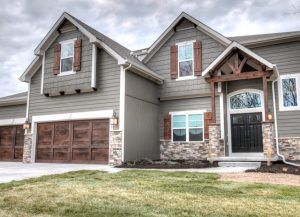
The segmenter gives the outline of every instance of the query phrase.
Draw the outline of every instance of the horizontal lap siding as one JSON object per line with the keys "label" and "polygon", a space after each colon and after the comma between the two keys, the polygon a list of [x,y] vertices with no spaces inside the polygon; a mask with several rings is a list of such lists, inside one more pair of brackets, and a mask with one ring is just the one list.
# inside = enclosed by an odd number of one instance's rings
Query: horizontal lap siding
{"label": "horizontal lap siding", "polygon": [[0,119],[5,119],[20,118],[24,118],[26,115],[26,104],[24,104],[22,105],[6,106],[0,107]]}
{"label": "horizontal lap siding", "polygon": [[[272,63],[277,65],[279,72],[281,75],[285,74],[300,73],[300,42],[292,42],[288,43],[258,48],[253,49],[253,51],[260,55]],[[278,106],[279,102],[278,97],[277,84],[275,84],[276,90],[275,89],[276,96],[278,123],[278,129],[279,137],[300,137],[300,111],[279,111]],[[273,106],[269,107],[273,109]]]}
{"label": "horizontal lap siding", "polygon": [[126,92],[125,103],[125,127],[124,140],[125,144],[124,155],[124,161],[130,161],[144,158],[159,159],[159,155],[158,118],[159,113],[158,86],[151,81],[145,79],[129,71],[127,71],[125,80],[126,82],[125,88],[126,86],[125,94]]}
{"label": "horizontal lap siding", "polygon": [[[169,114],[169,112],[181,111],[194,110],[202,110],[211,111],[211,98],[209,97],[201,97],[203,98],[184,99],[178,100],[164,101],[160,103],[160,118],[159,116],[160,124],[160,139],[163,139],[164,129],[164,125],[163,121],[165,116]],[[220,100],[218,96],[216,98],[216,119],[217,123],[220,123]]]}
{"label": "horizontal lap siding", "polygon": [[192,80],[180,81],[175,81],[170,78],[170,46],[180,42],[194,40],[200,40],[202,43],[202,66],[203,70],[226,48],[218,42],[203,33],[195,28],[176,32],[158,51],[149,61],[147,64],[150,68],[158,74],[163,76],[165,80],[164,84],[160,88],[160,97],[166,97],[187,95],[202,94],[210,94],[209,84],[201,77]]}
{"label": "horizontal lap siding", "polygon": [[98,49],[97,66],[97,91],[93,92],[52,97],[46,97],[40,94],[41,68],[32,79],[31,87],[30,100],[30,117],[37,115],[42,115],[62,113],[75,112],[89,111],[102,110],[113,109],[119,112],[120,86],[120,66],[117,65],[117,61],[111,57],[108,53],[103,50]]}
{"label": "horizontal lap siding", "polygon": [[[61,33],[55,41],[46,52],[45,65],[44,85],[44,89],[45,93],[55,94],[61,91],[70,92],[74,92],[75,89],[91,89],[91,79],[92,57],[92,45],[87,37],[83,35],[80,31],[76,30],[71,32]],[[78,39],[76,38],[82,39],[82,45],[81,66],[81,70],[76,72],[77,73],[73,75],[63,76],[59,76],[53,75],[53,70],[54,54],[52,46],[56,43],[71,39]]]}

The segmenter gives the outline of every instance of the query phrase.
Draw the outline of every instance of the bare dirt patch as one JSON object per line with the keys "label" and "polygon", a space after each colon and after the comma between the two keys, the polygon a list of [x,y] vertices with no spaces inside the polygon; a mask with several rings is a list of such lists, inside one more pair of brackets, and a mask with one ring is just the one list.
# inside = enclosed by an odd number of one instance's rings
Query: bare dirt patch
{"label": "bare dirt patch", "polygon": [[[289,174],[300,175],[300,167],[298,167],[290,165],[285,164],[282,162],[274,162],[271,166],[267,166],[267,164],[266,163],[262,163],[261,167],[256,169],[247,170],[246,172],[251,172],[268,173],[278,173]],[[300,164],[300,162],[295,162],[298,163]]]}
{"label": "bare dirt patch", "polygon": [[274,173],[260,173],[256,172],[252,173],[250,172],[246,172],[248,173],[226,173],[220,174],[220,179],[223,181],[230,181],[243,182],[262,183],[279,184],[295,186],[300,186],[300,177],[299,175]]}

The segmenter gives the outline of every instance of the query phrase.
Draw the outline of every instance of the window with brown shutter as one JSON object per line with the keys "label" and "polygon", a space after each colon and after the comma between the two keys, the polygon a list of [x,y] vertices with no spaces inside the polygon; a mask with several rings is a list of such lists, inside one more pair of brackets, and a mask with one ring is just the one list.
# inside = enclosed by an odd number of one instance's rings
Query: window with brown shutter
{"label": "window with brown shutter", "polygon": [[194,75],[197,76],[201,76],[202,74],[202,45],[200,41],[196,41],[195,43],[194,41]]}
{"label": "window with brown shutter", "polygon": [[74,55],[73,70],[76,71],[80,71],[81,69],[81,55],[82,45],[82,41],[81,39],[77,39],[74,44]]}
{"label": "window with brown shutter", "polygon": [[54,52],[53,70],[53,74],[56,75],[58,75],[60,72],[60,63],[61,57],[60,59],[61,55],[61,45],[59,43],[55,43],[57,44],[54,44],[53,48]]}
{"label": "window with brown shutter", "polygon": [[164,139],[167,140],[171,140],[171,115],[168,115],[164,117]]}
{"label": "window with brown shutter", "polygon": [[177,79],[178,77],[178,46],[176,45],[172,45],[170,49],[170,71],[171,79]]}
{"label": "window with brown shutter", "polygon": [[205,112],[204,115],[204,137],[205,139],[209,139],[209,126],[212,122],[212,112]]}

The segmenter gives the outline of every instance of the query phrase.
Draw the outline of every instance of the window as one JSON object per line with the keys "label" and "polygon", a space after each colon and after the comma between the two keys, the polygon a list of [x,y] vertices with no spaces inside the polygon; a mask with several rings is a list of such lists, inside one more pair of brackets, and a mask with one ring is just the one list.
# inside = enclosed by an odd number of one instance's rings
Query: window
{"label": "window", "polygon": [[262,107],[261,95],[257,93],[251,92],[242,92],[244,93],[239,93],[234,95],[230,97],[230,109],[241,109],[254,108],[258,108]]}
{"label": "window", "polygon": [[280,81],[280,89],[279,87],[280,93],[280,109],[281,111],[294,110],[298,110],[300,109],[299,102],[299,94],[298,79],[300,78],[299,75],[295,74],[296,75],[282,75]]}
{"label": "window", "polygon": [[74,40],[69,41],[61,42],[61,62],[60,64],[61,70],[60,70],[62,75],[75,73],[73,71],[74,49]]}
{"label": "window", "polygon": [[198,141],[203,141],[204,137],[204,117],[203,112],[188,111],[186,112],[176,112],[172,113],[172,137],[174,142],[178,142],[183,141],[181,142]]}
{"label": "window", "polygon": [[186,43],[182,43],[178,44],[178,60],[179,78],[193,77],[194,75],[193,55],[193,42],[184,42]]}

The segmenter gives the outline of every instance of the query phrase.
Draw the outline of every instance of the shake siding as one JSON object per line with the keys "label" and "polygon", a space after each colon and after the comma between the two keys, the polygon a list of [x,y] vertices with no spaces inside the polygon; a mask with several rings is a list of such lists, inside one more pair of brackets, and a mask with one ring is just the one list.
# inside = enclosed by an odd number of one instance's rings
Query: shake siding
{"label": "shake siding", "polygon": [[124,155],[124,161],[130,161],[144,158],[159,159],[158,123],[159,111],[159,105],[157,89],[157,85],[152,82],[129,71],[127,71],[125,81],[126,81],[125,100],[125,125],[124,140],[125,144]]}
{"label": "shake siding", "polygon": [[[89,41],[87,37],[83,35],[80,31],[74,29],[74,31],[63,33],[62,32],[46,52],[45,63],[44,88],[44,93],[56,94],[61,91],[70,92],[74,92],[75,89],[91,89],[91,83],[92,49],[92,45]],[[82,45],[81,66],[81,70],[76,72],[77,73],[73,75],[63,76],[59,76],[53,75],[53,65],[54,59],[53,44],[61,42],[66,40],[73,39],[78,39],[76,38],[82,39]]]}
{"label": "shake siding", "polygon": [[98,49],[97,66],[97,91],[93,92],[69,95],[60,96],[52,97],[46,97],[40,94],[41,78],[41,68],[32,79],[30,97],[30,118],[35,115],[44,115],[61,113],[76,112],[91,111],[113,109],[118,112],[119,110],[120,88],[120,66],[117,65],[117,61],[111,57],[108,53],[103,50]]}
{"label": "shake siding", "polygon": [[[160,127],[160,139],[163,139],[164,129],[164,125],[163,120],[165,116],[169,114],[169,112],[179,111],[194,110],[204,110],[211,111],[211,98],[209,97],[204,97],[200,98],[186,99],[167,101],[164,101],[160,103],[160,119],[159,117],[160,123],[159,121]],[[217,123],[220,123],[220,100],[218,96],[216,98],[216,119]]]}
{"label": "shake siding", "polygon": [[202,65],[203,71],[225,48],[223,45],[203,33],[195,28],[176,32],[158,51],[149,61],[147,64],[152,70],[158,74],[163,76],[165,80],[164,84],[160,88],[160,97],[180,96],[184,95],[201,94],[210,94],[209,84],[201,76],[195,79],[183,81],[178,81],[170,79],[170,46],[180,42],[194,40],[200,40],[202,43]]}
{"label": "shake siding", "polygon": [[[271,62],[271,63],[276,64],[279,70],[280,74],[285,74],[300,73],[300,42],[290,42],[292,43],[278,44],[280,45],[267,46],[253,49],[254,52]],[[300,137],[300,111],[279,111],[278,107],[279,103],[278,97],[277,82],[275,85],[276,89],[275,91],[276,95],[276,99],[278,122],[278,129],[279,137]]]}
{"label": "shake siding", "polygon": [[24,105],[20,105],[6,106],[0,107],[0,119],[4,119],[21,118],[25,118],[26,114],[26,104],[22,104]]}

